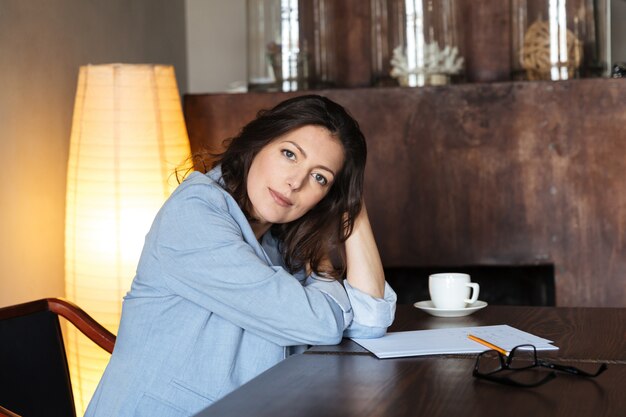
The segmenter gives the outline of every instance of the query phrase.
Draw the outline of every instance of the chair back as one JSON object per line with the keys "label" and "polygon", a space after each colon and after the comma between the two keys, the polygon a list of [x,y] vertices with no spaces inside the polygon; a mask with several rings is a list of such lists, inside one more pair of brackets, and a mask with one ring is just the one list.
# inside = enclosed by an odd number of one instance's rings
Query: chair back
{"label": "chair back", "polygon": [[61,299],[43,299],[0,309],[0,407],[25,417],[50,416],[75,416],[76,414],[66,354],[58,315],[62,315],[93,341],[111,353],[116,337],[99,324],[76,305]]}

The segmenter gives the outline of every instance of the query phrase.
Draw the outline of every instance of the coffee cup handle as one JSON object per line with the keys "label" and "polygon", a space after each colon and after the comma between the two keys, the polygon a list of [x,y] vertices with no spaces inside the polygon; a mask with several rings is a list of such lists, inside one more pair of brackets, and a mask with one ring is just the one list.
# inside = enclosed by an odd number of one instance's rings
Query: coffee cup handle
{"label": "coffee cup handle", "polygon": [[471,304],[475,303],[478,299],[479,293],[479,284],[477,283],[466,283],[466,285],[472,288],[472,294],[471,298],[463,300],[467,303]]}

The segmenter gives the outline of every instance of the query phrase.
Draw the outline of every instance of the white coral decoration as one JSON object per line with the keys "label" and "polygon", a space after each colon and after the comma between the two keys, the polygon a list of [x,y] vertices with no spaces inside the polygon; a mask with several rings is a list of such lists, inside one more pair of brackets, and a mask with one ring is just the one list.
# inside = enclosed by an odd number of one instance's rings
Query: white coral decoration
{"label": "white coral decoration", "polygon": [[464,58],[458,56],[458,48],[447,46],[442,50],[436,42],[425,44],[424,48],[423,61],[422,66],[409,67],[406,55],[403,52],[402,46],[396,47],[393,52],[393,56],[390,62],[393,67],[391,71],[390,75],[395,78],[405,77],[410,74],[457,74],[462,70],[464,62]]}

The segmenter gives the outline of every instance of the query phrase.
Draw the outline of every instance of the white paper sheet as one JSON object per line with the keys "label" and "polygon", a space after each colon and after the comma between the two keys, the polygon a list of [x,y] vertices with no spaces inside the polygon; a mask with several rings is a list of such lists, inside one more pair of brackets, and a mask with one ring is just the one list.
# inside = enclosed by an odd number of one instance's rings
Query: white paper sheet
{"label": "white paper sheet", "polygon": [[537,350],[558,350],[551,341],[520,330],[507,325],[496,325],[494,326],[484,326],[425,330],[387,333],[384,337],[373,339],[365,339],[353,338],[354,341],[380,358],[386,358],[440,354],[478,353],[490,349],[485,346],[468,338],[469,333],[504,349],[510,351],[513,347],[524,344],[533,344]]}

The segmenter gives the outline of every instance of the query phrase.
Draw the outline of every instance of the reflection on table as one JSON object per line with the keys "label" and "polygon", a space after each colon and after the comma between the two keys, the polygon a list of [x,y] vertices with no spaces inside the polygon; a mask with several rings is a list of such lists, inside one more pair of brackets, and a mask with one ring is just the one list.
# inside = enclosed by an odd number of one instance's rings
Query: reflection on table
{"label": "reflection on table", "polygon": [[301,417],[324,416],[392,417],[397,416],[465,416],[469,417],[508,416],[622,416],[626,406],[624,391],[626,384],[626,365],[610,365],[609,369],[595,380],[588,380],[562,375],[542,386],[530,389],[510,387],[472,378],[474,360],[453,358],[407,358],[380,360],[367,355],[296,355],[284,361],[205,410],[199,416],[238,416],[297,416]]}

